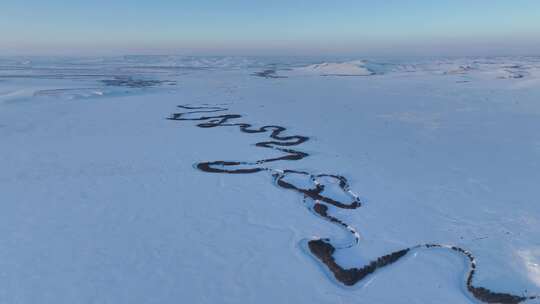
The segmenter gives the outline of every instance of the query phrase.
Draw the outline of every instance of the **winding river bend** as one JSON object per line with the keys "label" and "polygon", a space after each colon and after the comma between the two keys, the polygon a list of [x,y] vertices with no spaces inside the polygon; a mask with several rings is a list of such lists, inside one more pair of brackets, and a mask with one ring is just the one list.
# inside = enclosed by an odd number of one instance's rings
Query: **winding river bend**
{"label": "winding river bend", "polygon": [[228,113],[228,109],[223,107],[207,105],[197,106],[179,105],[184,112],[174,113],[167,119],[177,121],[195,121],[197,127],[204,128],[227,127],[238,127],[241,132],[249,134],[262,133],[268,133],[268,140],[255,143],[257,147],[272,149],[280,152],[280,156],[252,161],[231,161],[221,160],[197,163],[196,167],[200,170],[210,173],[235,174],[252,174],[262,172],[266,172],[272,176],[276,185],[280,188],[293,191],[301,195],[307,208],[314,214],[345,229],[351,236],[351,241],[344,245],[327,238],[312,239],[307,241],[307,248],[316,261],[323,264],[337,281],[346,286],[353,286],[381,268],[388,267],[413,251],[437,249],[451,250],[463,256],[468,263],[469,267],[466,277],[465,284],[467,290],[473,297],[482,302],[490,303],[514,304],[540,298],[537,296],[516,295],[494,291],[487,288],[474,285],[474,277],[477,270],[476,259],[470,251],[456,246],[444,244],[420,244],[384,255],[359,268],[344,268],[335,260],[334,255],[338,250],[361,245],[360,235],[356,229],[330,212],[335,209],[357,209],[361,207],[362,203],[357,195],[351,191],[347,179],[342,176],[331,174],[313,174],[308,172],[286,169],[270,168],[271,163],[297,161],[309,156],[307,152],[299,151],[296,147],[309,140],[308,136],[282,134],[288,129],[277,125],[265,125],[257,128],[248,123],[238,122],[242,115]]}

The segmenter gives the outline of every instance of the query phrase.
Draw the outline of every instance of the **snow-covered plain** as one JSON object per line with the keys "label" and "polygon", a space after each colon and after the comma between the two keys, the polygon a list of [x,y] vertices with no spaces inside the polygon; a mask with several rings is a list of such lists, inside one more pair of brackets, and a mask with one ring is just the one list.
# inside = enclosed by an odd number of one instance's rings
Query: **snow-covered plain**
{"label": "snow-covered plain", "polygon": [[[271,174],[285,169],[344,176],[364,205],[354,210],[332,209],[332,214],[359,232],[359,244],[336,252],[334,257],[344,267],[359,267],[383,255],[420,244],[432,243],[454,245],[472,252],[476,260],[475,286],[520,296],[540,296],[540,57],[418,59],[290,58],[127,56],[106,58],[0,58],[0,286],[0,303],[425,303],[475,303],[475,299],[465,286],[469,264],[464,256],[447,249],[417,250],[350,287],[342,286],[304,247],[306,239],[329,238],[335,244],[348,244],[350,233],[309,211],[300,194],[278,187]],[[236,127],[198,128],[199,121],[168,120],[172,114],[186,111],[176,105],[227,108],[219,114],[241,114],[234,122],[250,123],[255,127],[278,125],[288,129],[283,134],[308,136],[309,140],[294,148],[310,155],[298,161],[284,160],[267,164],[273,171],[248,174],[212,174],[196,169],[195,163],[218,160],[252,162],[282,155],[275,150],[256,147],[255,143],[268,140],[268,134],[245,134]],[[295,184],[310,183],[299,176]],[[540,303],[537,298],[525,303]]]}

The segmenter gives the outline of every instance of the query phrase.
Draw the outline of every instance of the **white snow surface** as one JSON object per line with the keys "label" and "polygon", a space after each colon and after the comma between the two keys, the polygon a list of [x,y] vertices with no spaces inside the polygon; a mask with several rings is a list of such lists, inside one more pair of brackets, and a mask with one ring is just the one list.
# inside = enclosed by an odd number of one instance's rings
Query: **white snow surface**
{"label": "white snow surface", "polygon": [[363,61],[351,61],[349,62],[336,63],[328,62],[314,64],[303,67],[294,68],[286,74],[295,76],[302,75],[334,76],[368,76],[374,73],[367,68],[366,68]]}
{"label": "white snow surface", "polygon": [[[370,276],[350,289],[337,285],[299,244],[312,237],[347,238],[346,231],[313,215],[303,204],[301,195],[275,187],[268,172],[244,175],[211,174],[194,169],[194,163],[215,160],[252,161],[276,155],[273,151],[253,146],[268,135],[240,133],[236,127],[198,128],[195,122],[166,120],[181,104],[229,107],[228,113],[244,115],[237,120],[259,126],[276,124],[288,127],[287,134],[309,136],[311,140],[295,148],[311,154],[301,161],[285,161],[273,164],[275,168],[344,175],[365,204],[357,210],[338,210],[338,215],[360,234],[360,245],[335,255],[342,265],[358,267],[389,252],[425,243],[453,244],[471,251],[478,261],[475,285],[520,295],[540,295],[540,59],[535,57],[401,59],[202,57],[160,56],[130,56],[109,58],[0,58],[0,275],[0,303],[47,304],[110,303],[475,303],[464,287],[467,263],[460,255],[444,250],[418,251]],[[167,80],[142,87],[107,85],[110,79]],[[287,78],[265,78],[252,75],[268,68]],[[334,77],[340,75],[362,75],[367,77]]]}

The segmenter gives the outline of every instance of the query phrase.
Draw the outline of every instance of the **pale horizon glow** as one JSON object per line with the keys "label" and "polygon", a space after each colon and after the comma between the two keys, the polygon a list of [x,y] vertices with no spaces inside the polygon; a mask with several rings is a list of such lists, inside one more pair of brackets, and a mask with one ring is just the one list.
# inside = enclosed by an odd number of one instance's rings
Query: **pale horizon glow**
{"label": "pale horizon glow", "polygon": [[540,2],[532,0],[429,1],[425,0],[403,1],[360,1],[346,0],[338,2],[307,0],[292,1],[278,0],[267,3],[246,0],[226,1],[178,1],[166,0],[158,2],[130,0],[104,1],[22,0],[16,3],[0,4],[0,55],[79,54],[112,54],[134,53],[238,55],[362,54],[373,55],[540,55]]}

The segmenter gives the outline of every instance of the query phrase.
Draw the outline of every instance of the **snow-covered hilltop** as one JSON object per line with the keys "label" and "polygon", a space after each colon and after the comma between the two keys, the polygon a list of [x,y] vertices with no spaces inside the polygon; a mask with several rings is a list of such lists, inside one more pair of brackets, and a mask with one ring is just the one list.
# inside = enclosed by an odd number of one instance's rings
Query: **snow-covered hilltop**
{"label": "snow-covered hilltop", "polygon": [[293,75],[308,75],[331,76],[367,76],[375,74],[364,66],[365,62],[361,61],[350,61],[352,62],[333,63],[323,62],[325,63],[314,64],[303,67],[295,68],[286,74]]}

